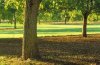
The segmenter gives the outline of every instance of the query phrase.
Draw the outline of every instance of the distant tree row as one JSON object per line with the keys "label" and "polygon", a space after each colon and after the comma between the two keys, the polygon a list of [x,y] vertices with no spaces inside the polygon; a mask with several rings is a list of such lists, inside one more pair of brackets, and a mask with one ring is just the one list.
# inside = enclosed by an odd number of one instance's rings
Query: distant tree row
{"label": "distant tree row", "polygon": [[24,8],[25,4],[25,1],[23,0],[0,0],[0,22],[7,22],[12,24],[13,22],[14,24],[14,28],[16,28],[16,22],[23,23],[24,17],[23,19],[24,15],[24,10],[25,6]]}
{"label": "distant tree row", "polygon": [[[38,15],[39,20],[44,21],[53,21],[57,22],[61,21],[62,23],[64,20],[66,25],[66,22],[71,21],[82,21],[83,19],[82,10],[81,12],[80,7],[84,7],[82,6],[86,4],[82,3],[78,4],[80,3],[76,3],[76,0],[74,4],[73,0],[71,3],[71,1],[61,0],[43,0],[40,5],[39,12],[39,17]],[[99,13],[95,12],[91,12],[93,13],[90,13],[88,20],[91,21],[98,21],[99,19]],[[92,4],[91,7],[93,7]],[[99,3],[98,6],[99,8]],[[95,3],[94,4],[95,6]]]}
{"label": "distant tree row", "polygon": [[[43,0],[40,5],[39,9],[38,18],[39,24],[41,21],[46,22],[52,22],[50,21],[54,22],[58,22],[62,21],[60,22],[65,22],[65,24],[70,21],[70,22],[74,21],[72,22],[77,21],[82,21],[83,19],[82,13],[81,10],[79,10],[79,7],[78,8],[78,9],[74,9],[78,6],[82,6],[82,5],[76,3],[76,0],[75,2],[72,6],[72,2],[70,0],[70,4],[68,1],[64,0]],[[4,22],[4,20],[9,22],[10,23],[14,23],[16,29],[16,22],[23,23],[24,19],[23,17],[24,17],[25,0],[0,0],[0,22]],[[89,21],[96,21],[100,20],[100,16],[99,13],[95,12],[92,13],[91,12],[88,18]],[[95,7],[99,7],[99,3],[98,5]],[[82,2],[81,4],[83,4]]]}

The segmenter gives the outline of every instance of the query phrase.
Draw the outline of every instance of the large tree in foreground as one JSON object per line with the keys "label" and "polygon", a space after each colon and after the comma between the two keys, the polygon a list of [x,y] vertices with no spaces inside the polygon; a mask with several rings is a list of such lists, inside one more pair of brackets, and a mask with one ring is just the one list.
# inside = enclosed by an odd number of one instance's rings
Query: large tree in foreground
{"label": "large tree in foreground", "polygon": [[22,58],[26,60],[26,59],[31,58],[39,58],[39,52],[37,44],[37,18],[39,5],[41,1],[39,0],[26,0],[26,6],[25,17],[24,30],[24,36],[22,48]]}

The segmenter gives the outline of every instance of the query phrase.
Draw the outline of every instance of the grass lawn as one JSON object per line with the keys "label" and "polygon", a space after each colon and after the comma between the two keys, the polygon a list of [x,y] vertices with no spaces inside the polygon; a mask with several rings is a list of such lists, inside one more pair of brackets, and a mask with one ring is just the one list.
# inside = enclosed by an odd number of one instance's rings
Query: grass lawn
{"label": "grass lawn", "polygon": [[[75,35],[82,34],[82,25],[50,25],[46,24],[48,25],[44,24],[46,25],[43,24],[42,25],[38,25],[37,32],[38,30],[37,34],[38,32],[38,36],[57,36],[60,35],[58,36],[65,35]],[[13,24],[7,24],[4,23],[0,24],[0,38],[18,38],[23,36],[23,26],[21,24],[17,24],[17,29],[13,29]],[[100,32],[100,25],[88,25],[88,30],[87,28],[88,34],[99,34]]]}

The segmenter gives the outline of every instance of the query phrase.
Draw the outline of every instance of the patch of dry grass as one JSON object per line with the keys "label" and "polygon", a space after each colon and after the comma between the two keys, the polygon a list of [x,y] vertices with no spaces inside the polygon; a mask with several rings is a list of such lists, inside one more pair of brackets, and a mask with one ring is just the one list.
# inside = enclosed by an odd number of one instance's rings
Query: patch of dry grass
{"label": "patch of dry grass", "polygon": [[34,60],[26,59],[28,60],[23,60],[20,58],[18,58],[15,56],[16,57],[12,56],[14,57],[10,56],[0,56],[0,65],[54,65],[54,63],[45,62]]}

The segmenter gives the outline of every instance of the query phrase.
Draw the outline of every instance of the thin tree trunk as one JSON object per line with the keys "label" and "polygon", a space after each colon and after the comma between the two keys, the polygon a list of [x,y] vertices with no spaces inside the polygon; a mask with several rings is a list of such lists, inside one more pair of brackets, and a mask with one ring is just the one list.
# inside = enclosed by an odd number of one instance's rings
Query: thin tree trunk
{"label": "thin tree trunk", "polygon": [[10,20],[10,23],[13,24],[13,20]]}
{"label": "thin tree trunk", "polygon": [[66,25],[67,18],[66,16],[65,19],[65,23]]}
{"label": "thin tree trunk", "polygon": [[39,20],[39,25],[41,22],[39,18]]}
{"label": "thin tree trunk", "polygon": [[26,6],[25,17],[24,30],[24,37],[22,47],[22,58],[26,60],[26,59],[31,58],[35,58],[33,59],[40,58],[39,53],[38,47],[37,44],[37,17],[39,5],[39,0],[26,0]]}
{"label": "thin tree trunk", "polygon": [[97,22],[99,18],[98,15],[97,13],[97,15]]}
{"label": "thin tree trunk", "polygon": [[16,26],[16,16],[14,12],[14,29],[18,28]]}
{"label": "thin tree trunk", "polygon": [[0,24],[1,22],[1,17],[0,19]]}
{"label": "thin tree trunk", "polygon": [[83,37],[87,37],[87,21],[88,15],[86,14],[84,14],[84,18],[83,29]]}
{"label": "thin tree trunk", "polygon": [[66,14],[66,9],[65,12],[65,25],[66,23],[67,18],[66,20],[67,16],[66,18],[67,15]]}

